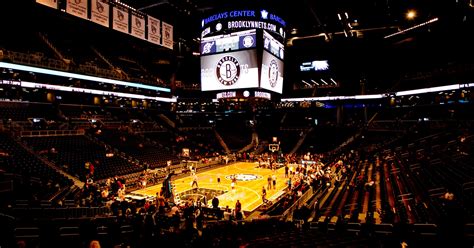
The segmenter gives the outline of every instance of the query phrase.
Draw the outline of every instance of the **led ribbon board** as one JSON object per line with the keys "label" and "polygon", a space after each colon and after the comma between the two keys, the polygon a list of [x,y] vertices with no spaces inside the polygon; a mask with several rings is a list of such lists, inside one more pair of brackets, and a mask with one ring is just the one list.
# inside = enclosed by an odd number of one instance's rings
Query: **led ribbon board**
{"label": "led ribbon board", "polygon": [[25,88],[32,88],[52,90],[57,91],[72,92],[92,94],[98,95],[109,96],[123,97],[128,98],[146,100],[152,100],[164,102],[175,102],[178,100],[175,98],[169,98],[148,96],[136,94],[118,92],[106,91],[92,89],[73,87],[56,85],[37,83],[34,82],[20,81],[17,82],[9,80],[0,80],[0,85],[4,84],[5,85],[14,85],[19,86]]}
{"label": "led ribbon board", "polygon": [[160,87],[142,84],[140,83],[135,83],[112,79],[102,78],[80,74],[58,71],[54,70],[35,67],[2,62],[0,62],[0,68],[4,68],[23,71],[31,72],[62,77],[79,79],[110,84],[123,85],[121,86],[134,87],[144,89],[159,91],[166,92],[172,92],[169,88]]}
{"label": "led ribbon board", "polygon": [[247,29],[262,29],[277,34],[283,38],[287,37],[286,36],[285,28],[287,23],[278,15],[263,9],[259,10],[237,10],[223,11],[204,18],[201,21],[201,25],[202,29],[201,38],[226,30]]}

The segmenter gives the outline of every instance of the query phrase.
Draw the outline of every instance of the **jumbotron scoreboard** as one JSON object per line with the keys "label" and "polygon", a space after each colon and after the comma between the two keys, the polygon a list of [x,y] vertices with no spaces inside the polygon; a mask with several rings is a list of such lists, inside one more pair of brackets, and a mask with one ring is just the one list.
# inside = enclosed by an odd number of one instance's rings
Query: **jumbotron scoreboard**
{"label": "jumbotron scoreboard", "polygon": [[234,51],[252,48],[256,48],[256,29],[236,32],[230,34],[213,36],[201,39],[201,47],[200,51],[201,55],[205,55],[212,54],[229,51]]}
{"label": "jumbotron scoreboard", "polygon": [[[282,19],[265,11],[244,11],[249,15],[244,18],[249,18],[259,12],[262,18],[268,18],[264,21],[248,20],[236,20],[235,13],[241,12],[229,11],[234,14],[235,19],[227,20],[222,16],[232,16],[226,12],[220,13],[219,18],[205,19],[208,26],[204,29],[200,44],[201,66],[201,91],[219,91],[215,98],[233,98],[250,97],[271,98],[271,93],[281,94],[283,90],[284,46],[284,32],[281,27],[278,32],[276,28],[277,24],[269,25],[273,22],[284,24]],[[237,26],[232,24],[236,22],[251,23],[247,26]],[[215,23],[214,32],[210,32],[210,25]],[[274,21],[268,20],[270,14]]]}

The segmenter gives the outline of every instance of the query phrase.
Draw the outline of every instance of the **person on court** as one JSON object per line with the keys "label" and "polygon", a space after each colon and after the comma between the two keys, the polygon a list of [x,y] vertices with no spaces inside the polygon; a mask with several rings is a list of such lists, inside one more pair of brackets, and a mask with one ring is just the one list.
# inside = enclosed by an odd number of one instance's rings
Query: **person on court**
{"label": "person on court", "polygon": [[266,196],[267,192],[266,191],[265,186],[262,186],[262,201],[265,205],[266,201]]}
{"label": "person on court", "polygon": [[194,188],[198,188],[198,181],[196,173],[195,175],[194,173],[193,178],[192,185],[190,185]]}
{"label": "person on court", "polygon": [[275,174],[273,174],[272,177],[272,181],[273,189],[276,189],[276,179],[277,179]]}
{"label": "person on court", "polygon": [[235,184],[236,186],[237,179],[235,175],[232,175],[231,180],[231,188],[234,189],[235,189]]}
{"label": "person on court", "polygon": [[267,189],[270,190],[272,189],[272,176],[270,175],[268,175],[267,182]]}

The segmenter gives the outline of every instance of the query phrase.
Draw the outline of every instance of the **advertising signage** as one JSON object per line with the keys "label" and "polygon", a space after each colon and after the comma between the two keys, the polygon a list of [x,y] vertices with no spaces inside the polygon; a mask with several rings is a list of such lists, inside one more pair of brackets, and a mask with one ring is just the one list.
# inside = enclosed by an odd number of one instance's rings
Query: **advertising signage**
{"label": "advertising signage", "polygon": [[263,9],[261,10],[233,10],[220,12],[204,18],[201,21],[201,25],[202,29],[201,38],[205,37],[224,30],[253,29],[260,29],[269,31],[279,35],[280,37],[285,38],[287,33],[285,31],[286,23],[283,18],[276,14]]}
{"label": "advertising signage", "polygon": [[248,30],[224,35],[221,35],[204,38],[201,41],[200,51],[201,55],[213,54],[221,52],[234,51],[250,48],[255,48],[257,40],[256,37],[256,29],[252,30]]}

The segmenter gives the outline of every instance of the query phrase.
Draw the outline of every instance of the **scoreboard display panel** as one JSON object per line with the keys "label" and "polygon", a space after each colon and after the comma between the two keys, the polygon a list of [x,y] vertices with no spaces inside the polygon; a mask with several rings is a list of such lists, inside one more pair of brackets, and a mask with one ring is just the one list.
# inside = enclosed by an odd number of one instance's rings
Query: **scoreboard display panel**
{"label": "scoreboard display panel", "polygon": [[263,31],[263,37],[264,49],[268,51],[277,57],[282,60],[284,59],[284,45],[267,32],[265,31]]}
{"label": "scoreboard display panel", "polygon": [[203,38],[200,45],[200,55],[206,55],[213,54],[223,52],[236,51],[244,49],[250,49],[256,47],[256,30],[254,29],[252,30],[247,30],[224,35],[221,35]]}
{"label": "scoreboard display panel", "polygon": [[227,90],[232,89],[257,88],[259,83],[258,65],[257,58],[257,53],[256,49],[251,49],[242,51],[230,52],[201,56],[201,91]]}
{"label": "scoreboard display panel", "polygon": [[235,51],[239,50],[239,37],[237,36],[229,36],[231,37],[226,37],[219,39],[215,41],[216,47],[216,52]]}
{"label": "scoreboard display panel", "polygon": [[260,82],[260,88],[275,92],[281,94],[283,90],[283,73],[284,65],[283,61],[269,52],[264,50],[263,52],[261,69]]}
{"label": "scoreboard display panel", "polygon": [[[201,91],[224,91],[240,89],[262,89],[281,94],[283,90],[284,46],[280,41],[275,38],[268,32],[264,30],[249,29],[228,34],[218,35],[202,38],[200,47],[201,61]],[[262,98],[272,98],[266,96]],[[252,97],[261,97],[256,95]]]}

